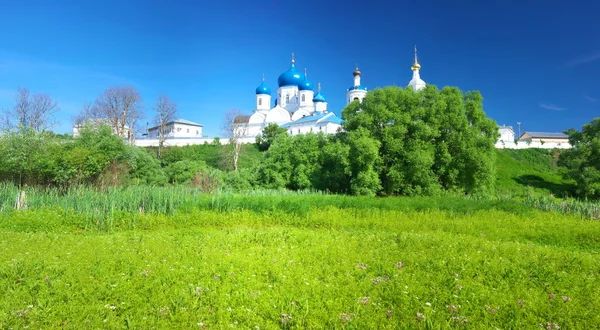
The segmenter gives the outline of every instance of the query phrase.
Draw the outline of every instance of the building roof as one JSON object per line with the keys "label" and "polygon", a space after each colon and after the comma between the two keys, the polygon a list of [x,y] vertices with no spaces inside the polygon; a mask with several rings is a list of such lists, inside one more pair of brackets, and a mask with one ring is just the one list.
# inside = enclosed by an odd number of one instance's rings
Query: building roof
{"label": "building roof", "polygon": [[306,116],[299,119],[298,120],[281,125],[281,127],[287,128],[293,126],[297,124],[312,123],[332,123],[341,125],[344,121],[332,112],[329,113],[314,114],[310,116]]}
{"label": "building roof", "polygon": [[515,129],[511,126],[501,125],[503,126],[498,125],[498,128],[501,129],[508,129],[513,130]]}
{"label": "building roof", "polygon": [[271,95],[271,89],[265,84],[264,79],[261,84],[256,89],[255,93],[258,95]]}
{"label": "building roof", "polygon": [[202,127],[203,125],[184,119],[180,119],[182,118],[174,120],[171,122],[178,123],[194,126],[197,126]]}
{"label": "building roof", "polygon": [[[203,127],[203,125],[198,123],[193,122],[188,120],[179,118],[168,122],[165,126],[175,123],[177,123],[192,126]],[[156,129],[161,125],[157,125],[148,129],[148,130],[152,130]]]}
{"label": "building roof", "polygon": [[519,139],[520,139],[526,136],[526,135],[532,138],[568,138],[567,134],[552,132],[524,132]]}
{"label": "building roof", "polygon": [[248,115],[239,115],[234,118],[234,123],[240,124],[249,123],[250,117],[252,116]]}
{"label": "building roof", "polygon": [[303,75],[298,71],[297,71],[295,67],[294,62],[292,62],[292,64],[290,68],[285,72],[280,75],[278,79],[278,85],[279,87],[290,86],[297,86],[301,85],[304,81],[304,75]]}

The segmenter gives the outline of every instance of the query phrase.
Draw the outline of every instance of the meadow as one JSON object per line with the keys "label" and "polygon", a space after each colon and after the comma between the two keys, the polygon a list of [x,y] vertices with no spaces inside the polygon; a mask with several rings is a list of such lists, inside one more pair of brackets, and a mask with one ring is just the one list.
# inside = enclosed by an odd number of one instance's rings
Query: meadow
{"label": "meadow", "polygon": [[99,192],[86,188],[57,191],[27,190],[23,210],[14,210],[16,187],[2,186],[0,192],[0,329],[97,328],[168,329],[183,328],[214,329],[343,328],[350,329],[393,328],[436,329],[454,328],[545,329],[588,329],[600,324],[600,279],[600,223],[570,212],[545,211],[516,198],[467,198],[455,196],[374,198],[326,195],[313,192],[257,191],[243,194],[223,193],[208,195],[186,187],[150,188],[132,187]]}

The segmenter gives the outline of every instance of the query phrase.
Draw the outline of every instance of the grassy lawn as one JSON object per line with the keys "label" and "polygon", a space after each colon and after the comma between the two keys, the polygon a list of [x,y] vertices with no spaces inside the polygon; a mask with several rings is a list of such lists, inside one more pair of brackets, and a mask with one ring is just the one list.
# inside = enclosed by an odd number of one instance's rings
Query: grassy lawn
{"label": "grassy lawn", "polygon": [[[194,328],[224,329],[331,328],[365,329],[386,328],[431,328],[534,329],[554,324],[564,329],[590,329],[600,324],[600,222],[582,220],[577,216],[543,212],[526,207],[480,201],[466,201],[448,198],[445,208],[444,198],[399,198],[371,199],[314,195],[231,199],[228,203],[206,205],[168,214],[157,212],[136,215],[134,225],[126,224],[132,218],[116,216],[110,230],[98,231],[84,214],[66,213],[62,207],[45,207],[0,213],[0,307],[0,329],[98,328],[169,329]],[[302,203],[324,199],[319,208],[306,208]],[[245,203],[262,200],[266,207]]]}

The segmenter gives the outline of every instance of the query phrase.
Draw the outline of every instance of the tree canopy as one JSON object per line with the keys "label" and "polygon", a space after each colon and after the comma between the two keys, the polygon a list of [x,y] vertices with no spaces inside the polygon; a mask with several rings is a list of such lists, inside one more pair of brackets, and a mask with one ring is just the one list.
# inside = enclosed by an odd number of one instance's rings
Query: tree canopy
{"label": "tree canopy", "polygon": [[362,131],[364,135],[378,142],[378,157],[373,157],[371,166],[377,173],[381,182],[381,193],[388,195],[392,194],[409,195],[434,194],[442,190],[460,191],[465,193],[488,190],[493,183],[495,173],[494,166],[494,144],[498,137],[497,124],[486,116],[482,105],[483,98],[479,92],[464,93],[455,87],[444,87],[441,91],[434,86],[427,86],[423,91],[415,91],[411,88],[386,87],[369,92],[361,103],[353,102],[343,110],[344,128],[350,133]]}
{"label": "tree canopy", "polygon": [[495,176],[495,153],[494,144],[498,137],[497,124],[483,112],[482,95],[478,92],[463,93],[456,87],[446,87],[441,90],[432,85],[421,91],[391,87],[370,91],[362,102],[352,102],[343,111],[344,131],[334,136],[327,136],[311,134],[277,138],[265,154],[265,159],[258,171],[259,183],[274,188],[304,189],[309,188],[361,195],[431,195],[446,191],[468,193],[486,191],[493,185]]}
{"label": "tree canopy", "polygon": [[595,118],[589,123],[583,125],[582,130],[578,131],[572,128],[565,132],[569,137],[569,141],[572,148],[561,152],[558,164],[566,169],[565,176],[574,180],[576,184],[575,192],[578,196],[592,198],[600,198],[600,118]]}

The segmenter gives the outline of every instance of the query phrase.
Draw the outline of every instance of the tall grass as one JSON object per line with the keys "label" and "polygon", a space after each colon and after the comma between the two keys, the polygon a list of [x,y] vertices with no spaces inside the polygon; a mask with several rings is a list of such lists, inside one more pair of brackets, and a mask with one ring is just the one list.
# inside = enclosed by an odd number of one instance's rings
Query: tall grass
{"label": "tall grass", "polygon": [[81,216],[85,218],[86,227],[95,226],[99,229],[110,230],[115,220],[125,221],[133,228],[139,215],[148,214],[168,215],[206,210],[222,212],[249,211],[262,213],[269,212],[278,212],[303,216],[316,209],[331,207],[362,212],[366,210],[413,211],[422,211],[441,210],[464,214],[482,210],[495,209],[516,214],[525,214],[534,208],[545,211],[578,214],[587,219],[600,219],[600,204],[596,202],[572,200],[561,200],[538,194],[531,194],[522,199],[518,199],[509,192],[490,195],[472,195],[466,196],[452,195],[412,198],[395,197],[381,198],[354,196],[332,195],[316,191],[256,190],[239,193],[223,190],[211,194],[207,194],[198,189],[184,185],[163,187],[135,186],[103,189],[81,186],[63,190],[54,189],[22,188],[9,184],[0,184],[0,214],[10,212],[16,208],[18,199],[22,198],[20,207],[34,210],[49,209],[60,210],[66,217]]}
{"label": "tall grass", "polygon": [[132,213],[172,214],[177,211],[186,211],[191,209],[224,211],[245,210],[259,212],[276,210],[296,214],[304,214],[312,209],[330,206],[342,209],[371,209],[394,210],[446,210],[458,212],[468,212],[483,209],[495,208],[518,213],[519,203],[505,199],[492,200],[488,199],[468,199],[458,196],[440,196],[416,198],[378,198],[359,196],[331,195],[315,191],[257,190],[240,193],[235,193],[228,191],[219,191],[213,194],[208,194],[188,186],[171,186],[165,187],[133,186],[101,190],[91,187],[77,187],[63,191],[50,188],[46,189],[20,188],[4,183],[0,188],[0,210],[7,212],[14,208],[18,198],[23,190],[25,194],[24,206],[31,209],[58,208],[79,214],[94,214],[121,211]]}
{"label": "tall grass", "polygon": [[561,213],[566,214],[578,214],[587,219],[596,220],[600,220],[600,201],[594,201],[571,199],[557,199],[550,196],[538,196],[530,195],[525,198],[524,204],[541,210]]}

